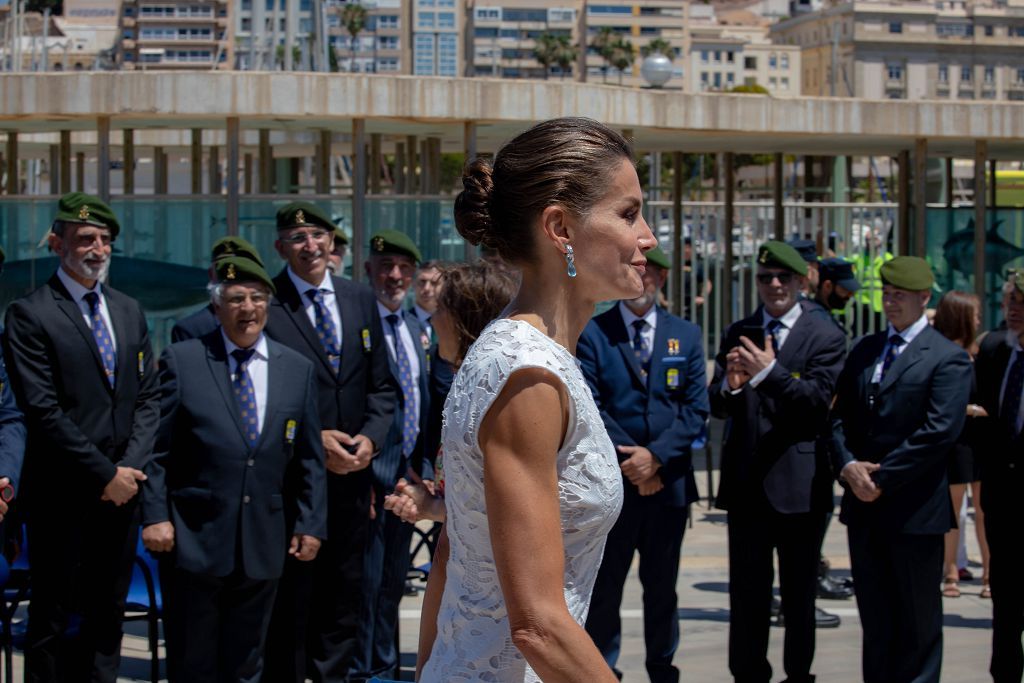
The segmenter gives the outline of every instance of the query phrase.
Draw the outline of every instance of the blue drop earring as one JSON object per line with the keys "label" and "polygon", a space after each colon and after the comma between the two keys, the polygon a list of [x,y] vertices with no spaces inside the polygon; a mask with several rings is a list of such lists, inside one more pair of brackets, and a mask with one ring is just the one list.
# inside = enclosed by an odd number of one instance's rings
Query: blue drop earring
{"label": "blue drop earring", "polygon": [[565,257],[567,264],[567,273],[570,278],[574,278],[577,276],[577,272],[574,261],[574,252],[572,246],[566,243],[566,252]]}

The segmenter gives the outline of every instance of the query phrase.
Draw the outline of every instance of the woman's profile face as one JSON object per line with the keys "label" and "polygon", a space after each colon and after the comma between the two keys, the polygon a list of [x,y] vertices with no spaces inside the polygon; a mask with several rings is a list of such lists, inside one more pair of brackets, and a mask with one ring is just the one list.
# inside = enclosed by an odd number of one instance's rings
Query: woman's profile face
{"label": "woman's profile face", "polygon": [[643,255],[655,246],[657,242],[642,213],[642,192],[635,168],[629,160],[622,159],[609,184],[608,191],[592,208],[573,246],[576,252],[576,263],[580,279],[593,289],[592,298],[598,301],[607,300],[633,299],[641,295],[645,289],[642,278],[647,258]]}

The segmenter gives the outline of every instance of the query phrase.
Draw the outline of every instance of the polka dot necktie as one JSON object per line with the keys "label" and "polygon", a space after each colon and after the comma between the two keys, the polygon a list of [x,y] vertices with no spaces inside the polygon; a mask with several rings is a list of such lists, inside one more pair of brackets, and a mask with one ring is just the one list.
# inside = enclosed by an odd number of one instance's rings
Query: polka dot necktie
{"label": "polka dot necktie", "polygon": [[766,331],[771,337],[771,342],[774,353],[777,357],[780,349],[780,344],[779,333],[785,326],[779,319],[771,319],[766,327]]}
{"label": "polka dot necktie", "polygon": [[639,319],[632,322],[634,330],[633,343],[634,354],[644,376],[648,373],[649,362],[651,355],[651,350],[643,336],[643,332],[647,325],[646,320]]}
{"label": "polka dot necktie", "polygon": [[333,369],[337,373],[340,366],[340,345],[338,332],[333,319],[327,308],[324,297],[324,289],[310,289],[305,293],[313,301],[314,307],[315,328],[318,338],[323,347]]}
{"label": "polka dot necktie", "polygon": [[391,326],[394,342],[396,362],[398,369],[400,386],[404,397],[404,404],[402,430],[403,455],[410,455],[414,448],[418,435],[419,427],[418,423],[419,409],[416,399],[414,380],[410,360],[398,330],[399,317],[396,313],[386,316],[387,321]]}
{"label": "polka dot necktie", "polygon": [[1022,397],[1024,390],[1024,353],[1018,351],[1014,362],[1009,371],[1000,407],[1000,416],[1012,435],[1016,435],[1019,414]]}
{"label": "polka dot necktie", "polygon": [[115,385],[116,359],[112,338],[100,312],[99,297],[96,292],[87,292],[84,297],[90,308],[90,317],[92,332],[98,348],[107,379],[111,387]]}
{"label": "polka dot necktie", "polygon": [[895,334],[889,338],[889,347],[883,360],[880,382],[884,378],[887,372],[899,354],[899,348],[906,342],[899,335]]}
{"label": "polka dot necktie", "polygon": [[232,379],[232,389],[239,407],[245,434],[250,446],[254,446],[259,438],[259,432],[258,411],[253,383],[248,371],[247,363],[255,353],[255,349],[235,349],[230,353],[236,362],[236,369]]}

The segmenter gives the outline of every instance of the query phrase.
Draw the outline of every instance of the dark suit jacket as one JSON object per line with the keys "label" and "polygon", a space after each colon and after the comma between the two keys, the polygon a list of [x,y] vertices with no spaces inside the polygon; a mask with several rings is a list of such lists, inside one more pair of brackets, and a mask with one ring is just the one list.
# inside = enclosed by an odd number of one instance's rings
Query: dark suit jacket
{"label": "dark suit jacket", "polygon": [[[76,303],[54,273],[48,283],[10,304],[6,314],[5,353],[12,386],[19,405],[24,409],[28,435],[23,491],[32,513],[66,514],[67,503],[56,506],[49,503],[62,497],[97,500],[119,465],[143,470],[150,457],[159,421],[159,398],[156,368],[144,315],[137,301],[104,285],[102,290],[110,315],[117,352],[116,382],[113,388],[108,384],[94,337]],[[33,491],[40,491],[41,505],[30,503]]]}
{"label": "dark suit jacket", "polygon": [[833,414],[833,460],[836,474],[853,459],[878,463],[882,466],[872,477],[883,493],[874,503],[862,503],[848,490],[843,497],[841,520],[847,524],[877,524],[890,531],[915,534],[941,534],[949,530],[953,521],[947,479],[947,455],[963,429],[971,386],[971,361],[966,352],[928,325],[898,356],[877,388],[872,388],[871,378],[888,338],[885,331],[864,337],[852,350],[839,379]]}
{"label": "dark suit jacket", "polygon": [[[146,470],[148,478],[143,484],[143,524],[171,521],[175,528],[176,565],[192,573],[222,577],[240,569],[250,579],[266,580],[280,577],[292,533],[305,534],[322,538],[326,537],[326,496],[324,458],[315,395],[312,364],[298,353],[268,339],[267,394],[264,423],[256,446],[249,446],[231,384],[230,368],[221,332],[217,330],[202,338],[168,346],[161,358],[161,422],[154,455]],[[286,520],[295,520],[292,529]]]}
{"label": "dark suit jacket", "polygon": [[716,360],[715,374],[709,389],[713,415],[728,420],[721,467],[721,478],[716,504],[720,509],[735,510],[752,507],[764,495],[774,509],[782,513],[801,513],[815,510],[826,511],[832,508],[832,478],[827,459],[816,447],[816,442],[828,429],[828,412],[836,381],[845,355],[846,340],[834,323],[818,313],[818,304],[805,300],[798,303],[804,311],[788,334],[772,371],[755,389],[746,384],[737,395],[721,391],[728,351],[739,345],[739,336],[744,325],[759,326],[763,324],[762,307],[729,328]]}
{"label": "dark suit jacket", "polygon": [[[697,499],[691,460],[691,444],[702,434],[709,409],[707,401],[705,363],[698,327],[659,308],[648,377],[644,379],[635,357],[630,334],[625,325],[619,307],[615,307],[589,321],[577,344],[577,356],[612,442],[616,445],[638,445],[646,447],[662,464],[659,472],[666,487],[649,499],[673,506],[683,506]],[[639,498],[637,487],[625,480],[626,495]],[[679,343],[677,353],[671,353],[669,339]],[[621,461],[629,457],[619,454]]]}
{"label": "dark suit jacket", "polygon": [[427,471],[435,472],[437,456],[440,448],[441,433],[443,424],[443,409],[455,375],[455,369],[449,362],[440,357],[436,342],[428,352],[430,368],[429,390],[430,394],[430,413],[427,421],[423,452],[425,462],[423,469]]}
{"label": "dark suit jacket", "polygon": [[370,438],[378,449],[384,445],[391,425],[400,391],[389,369],[388,355],[373,293],[368,287],[337,277],[332,277],[342,324],[342,353],[340,371],[335,374],[304,309],[304,304],[286,271],[282,271],[274,280],[277,293],[270,304],[266,332],[269,337],[297,351],[313,362],[318,393],[317,405],[322,429],[336,429],[352,435],[363,434]]}
{"label": "dark suit jacket", "polygon": [[[1015,511],[1020,509],[1014,500],[1021,492],[1015,485],[1024,475],[1024,433],[1014,435],[1007,428],[1000,415],[1000,392],[1012,354],[1013,347],[1005,330],[996,330],[988,333],[981,342],[975,364],[978,403],[984,407],[989,417],[981,418],[970,418],[974,423],[974,433],[978,438],[975,450],[976,457],[981,458],[982,479],[985,483],[981,490],[1005,490],[1013,498],[1004,502],[1010,503]],[[982,501],[986,500],[983,492]]]}
{"label": "dark suit jacket", "polygon": [[17,494],[26,446],[26,429],[23,415],[16,403],[6,370],[5,362],[0,356],[0,477],[7,477]]}
{"label": "dark suit jacket", "polygon": [[[375,483],[387,491],[391,490],[399,478],[406,476],[407,469],[414,463],[418,474],[429,479],[433,478],[432,466],[424,458],[423,450],[428,436],[427,427],[430,412],[428,348],[424,348],[423,339],[429,344],[429,340],[422,325],[413,311],[405,310],[400,312],[409,330],[419,363],[419,372],[417,379],[420,395],[418,420],[420,429],[413,453],[406,455],[402,453],[402,429],[405,407],[399,379],[397,363],[388,352],[389,368],[395,383],[399,386],[398,401],[391,427],[381,451],[371,462]],[[387,321],[382,321],[382,325],[386,325]]]}
{"label": "dark suit jacket", "polygon": [[171,332],[171,343],[203,337],[220,327],[220,324],[215,314],[212,303],[199,310],[177,321]]}

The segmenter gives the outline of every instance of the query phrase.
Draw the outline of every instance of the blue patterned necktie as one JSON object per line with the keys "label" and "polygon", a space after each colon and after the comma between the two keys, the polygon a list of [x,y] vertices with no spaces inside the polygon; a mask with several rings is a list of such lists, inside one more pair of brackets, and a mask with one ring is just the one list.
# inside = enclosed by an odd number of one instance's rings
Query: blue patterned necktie
{"label": "blue patterned necktie", "polygon": [[887,372],[897,357],[899,352],[899,348],[905,343],[904,339],[897,334],[893,334],[889,339],[889,347],[883,361],[880,381],[883,380]]}
{"label": "blue patterned necktie", "polygon": [[643,375],[646,376],[649,370],[649,363],[651,355],[651,351],[642,333],[645,329],[648,323],[643,319],[639,319],[631,322],[634,329],[633,344],[634,354]]}
{"label": "blue patterned necktie", "polygon": [[98,348],[107,379],[111,387],[115,385],[116,371],[116,358],[112,338],[101,314],[99,303],[99,295],[95,292],[88,292],[83,296],[90,308],[91,329]]}
{"label": "blue patterned necktie", "polygon": [[256,351],[251,349],[235,349],[230,353],[236,362],[236,370],[232,378],[232,388],[239,407],[242,422],[250,447],[255,445],[259,437],[258,411],[254,387],[246,365]]}
{"label": "blue patterned necktie", "polygon": [[309,289],[306,294],[313,301],[314,307],[315,327],[318,338],[321,343],[335,373],[340,369],[340,345],[338,331],[325,303],[323,289]]}
{"label": "blue patterned necktie", "polygon": [[385,317],[392,330],[394,343],[396,362],[398,369],[400,385],[404,399],[402,430],[403,455],[410,455],[414,448],[418,435],[419,428],[418,423],[419,411],[414,388],[414,379],[412,375],[411,363],[398,329],[399,318],[398,314],[391,314]]}
{"label": "blue patterned necktie", "polygon": [[771,335],[771,342],[774,353],[777,357],[781,345],[779,337],[779,332],[786,326],[779,319],[771,319],[766,326],[766,330],[769,335]]}
{"label": "blue patterned necktie", "polygon": [[1014,362],[1010,368],[1000,407],[1000,416],[1012,436],[1017,434],[1017,425],[1024,384],[1024,352],[1018,351]]}

